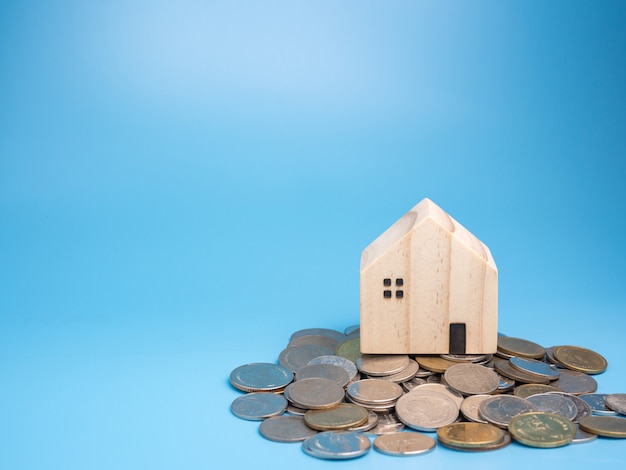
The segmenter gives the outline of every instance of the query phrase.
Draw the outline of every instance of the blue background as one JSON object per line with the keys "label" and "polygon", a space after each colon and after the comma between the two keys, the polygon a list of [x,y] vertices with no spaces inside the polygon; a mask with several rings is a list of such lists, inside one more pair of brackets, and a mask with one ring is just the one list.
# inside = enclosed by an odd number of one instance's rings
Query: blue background
{"label": "blue background", "polygon": [[[626,3],[609,1],[277,2],[126,1],[4,1],[0,6],[0,412],[0,468],[208,468],[222,459],[257,469],[287,464],[307,469],[333,465],[304,455],[298,445],[276,444],[257,435],[258,424],[232,417],[229,403],[240,394],[228,386],[229,371],[246,362],[274,362],[293,331],[309,327],[344,328],[358,322],[360,251],[422,198],[428,196],[490,247],[499,269],[499,330],[545,345],[576,344],[597,350],[609,360],[609,370],[597,377],[602,393],[626,392],[623,337],[626,326],[625,178],[626,174]],[[498,452],[468,455],[440,448],[420,458],[398,459],[373,453],[342,468],[427,465],[431,468],[542,464],[560,467],[616,466],[626,451],[624,441],[600,439],[593,443],[551,450],[528,449],[516,443]]]}

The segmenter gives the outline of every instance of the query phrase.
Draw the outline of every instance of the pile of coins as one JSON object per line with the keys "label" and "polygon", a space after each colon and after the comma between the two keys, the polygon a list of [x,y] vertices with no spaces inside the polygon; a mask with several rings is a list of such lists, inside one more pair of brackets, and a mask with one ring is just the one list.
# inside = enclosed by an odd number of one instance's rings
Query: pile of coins
{"label": "pile of coins", "polygon": [[292,335],[286,348],[280,352],[277,363],[250,363],[237,368],[229,375],[232,386],[245,393],[231,403],[232,414],[243,419],[261,421],[259,431],[263,437],[276,442],[301,442],[304,453],[320,459],[349,459],[365,455],[372,448],[387,455],[419,455],[433,450],[437,443],[451,449],[465,451],[485,451],[503,448],[514,440],[527,446],[546,448],[591,441],[599,436],[626,438],[626,394],[597,394],[597,381],[591,376],[606,371],[607,362],[600,354],[585,348],[567,345],[545,348],[528,340],[499,335],[497,354],[420,356],[398,355],[368,355],[360,353],[358,325],[343,332],[322,328],[300,330]]}

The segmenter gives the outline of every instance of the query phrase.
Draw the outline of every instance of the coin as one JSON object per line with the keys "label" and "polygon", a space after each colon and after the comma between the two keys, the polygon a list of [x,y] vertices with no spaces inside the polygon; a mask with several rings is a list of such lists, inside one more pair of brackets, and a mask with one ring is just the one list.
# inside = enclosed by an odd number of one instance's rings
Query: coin
{"label": "coin", "polygon": [[493,396],[484,394],[482,395],[473,395],[466,397],[461,404],[460,409],[463,416],[468,420],[474,422],[483,423],[487,423],[487,421],[480,417],[479,413],[478,408],[481,402]]}
{"label": "coin", "polygon": [[605,401],[606,406],[610,409],[622,415],[626,415],[626,394],[622,393],[615,394],[610,394],[606,396]]}
{"label": "coin", "polygon": [[365,433],[369,436],[376,436],[376,435],[392,433],[401,431],[405,428],[404,424],[398,419],[396,414],[392,412],[385,412],[381,413],[375,413],[378,417],[378,421],[374,427]]}
{"label": "coin", "polygon": [[342,387],[344,387],[350,382],[350,377],[344,368],[330,364],[308,364],[297,371],[295,375],[296,381],[302,380],[308,378],[325,378],[333,381]]}
{"label": "coin", "polygon": [[330,355],[334,353],[334,349],[326,346],[321,346],[313,344],[304,344],[306,345],[286,347],[280,354],[278,361],[280,365],[294,372],[305,366],[313,359],[319,356]]}
{"label": "coin", "polygon": [[459,409],[456,403],[448,396],[436,391],[415,389],[399,398],[396,404],[396,414],[399,420],[408,426],[419,431],[434,432],[437,428],[453,423],[458,417]]}
{"label": "coin", "polygon": [[290,342],[300,337],[307,336],[314,336],[321,335],[330,337],[335,339],[339,342],[344,341],[346,337],[346,335],[338,331],[332,329],[324,328],[307,328],[309,329],[304,329],[294,332],[290,337]]}
{"label": "coin", "polygon": [[494,450],[500,449],[507,446],[511,443],[511,438],[508,432],[504,432],[504,436],[502,441],[493,444],[476,447],[471,447],[455,446],[451,444],[440,441],[439,443],[446,447],[450,449],[467,452],[478,452]]}
{"label": "coin", "polygon": [[591,393],[583,394],[577,396],[587,403],[591,408],[593,413],[599,415],[607,415],[609,416],[618,414],[616,412],[606,406],[606,401],[607,394]]}
{"label": "coin", "polygon": [[428,383],[423,385],[415,388],[418,390],[422,391],[426,390],[433,391],[446,395],[453,400],[459,409],[464,399],[463,395],[447,386],[443,384],[439,383]]}
{"label": "coin", "polygon": [[500,382],[497,374],[489,368],[481,365],[470,363],[459,363],[450,367],[445,371],[444,376],[446,384],[454,390],[464,395],[489,394],[497,390]]}
{"label": "coin", "polygon": [[533,447],[550,448],[563,446],[571,442],[576,434],[576,427],[569,419],[557,414],[541,412],[529,412],[517,416],[511,419],[508,428],[513,439],[525,445]]}
{"label": "coin", "polygon": [[290,347],[306,345],[317,345],[317,346],[330,348],[333,351],[335,351],[338,344],[346,338],[344,336],[341,341],[337,339],[329,336],[321,335],[307,335],[305,336],[301,336],[293,339],[288,343],[287,347]]}
{"label": "coin", "polygon": [[260,420],[281,414],[287,409],[287,399],[282,395],[274,393],[262,392],[254,392],[239,397],[234,400],[231,405],[231,410],[234,415],[240,418],[248,420]]}
{"label": "coin", "polygon": [[376,427],[379,421],[379,413],[369,410],[367,410],[368,418],[366,422],[358,426],[354,426],[347,429],[351,431],[355,431],[364,432],[369,431]]}
{"label": "coin", "polygon": [[384,406],[393,405],[403,394],[402,387],[398,384],[381,379],[362,379],[349,385],[346,391],[347,397],[358,403],[366,406],[371,405],[375,406],[378,405]]}
{"label": "coin", "polygon": [[437,431],[437,435],[439,442],[457,447],[478,447],[487,446],[499,443],[503,440],[505,432],[502,430],[490,424],[478,423],[473,422],[471,423],[460,422],[441,427]]}
{"label": "coin", "polygon": [[368,412],[364,407],[349,403],[341,403],[334,407],[326,409],[310,410],[304,415],[305,423],[311,428],[322,431],[335,430],[342,430],[347,429],[365,424],[368,420]]}
{"label": "coin", "polygon": [[403,370],[409,365],[409,359],[408,355],[378,355],[366,354],[368,355],[363,355],[356,361],[357,368],[364,373],[371,376],[384,376],[394,374]]}
{"label": "coin", "polygon": [[545,392],[547,393],[561,396],[573,402],[577,410],[577,415],[571,420],[576,424],[585,417],[592,415],[592,410],[589,404],[584,401],[577,396],[563,392],[557,392]]}
{"label": "coin", "polygon": [[606,437],[619,438],[626,438],[626,418],[614,416],[589,416],[580,421],[579,425],[582,430],[598,435]]}
{"label": "coin", "polygon": [[536,410],[533,404],[522,398],[509,395],[500,395],[494,396],[481,402],[479,406],[479,415],[488,422],[502,428],[506,428],[513,417],[518,415]]}
{"label": "coin", "polygon": [[231,372],[230,377],[230,383],[236,388],[245,392],[258,392],[262,391],[269,392],[282,390],[293,380],[294,374],[288,369],[279,365],[268,363],[250,363],[238,367]]}
{"label": "coin", "polygon": [[545,349],[536,343],[524,339],[506,336],[499,336],[497,340],[498,346],[497,345],[498,351],[508,355],[529,358],[540,359],[544,357],[545,353]]}
{"label": "coin", "polygon": [[309,455],[317,458],[324,459],[339,460],[355,458],[363,456],[370,450],[371,446],[369,439],[360,433],[352,431],[323,431],[305,440],[302,445],[303,451]]}
{"label": "coin", "polygon": [[295,442],[302,441],[318,433],[304,423],[304,417],[296,416],[285,416],[270,417],[262,422],[259,428],[260,434],[267,439],[278,442]]}
{"label": "coin", "polygon": [[572,444],[587,443],[597,439],[598,435],[584,431],[580,428],[579,424],[575,423],[576,427],[576,434],[572,441]]}
{"label": "coin", "polygon": [[457,364],[458,363],[448,360],[444,359],[439,356],[417,356],[416,359],[420,367],[429,371],[439,373],[443,373],[447,368]]}
{"label": "coin", "polygon": [[575,403],[571,400],[561,395],[549,393],[544,393],[530,396],[525,399],[530,402],[536,407],[537,411],[550,413],[554,414],[558,414],[572,421],[577,416],[578,410]]}
{"label": "coin", "polygon": [[557,361],[569,369],[575,370],[589,374],[597,374],[605,371],[607,367],[607,362],[605,358],[596,352],[588,349],[576,346],[559,346],[554,349],[554,356]]}
{"label": "coin", "polygon": [[551,385],[557,387],[562,391],[570,394],[577,395],[596,392],[597,388],[597,381],[589,375],[582,372],[566,369],[561,369],[559,378],[551,383]]}
{"label": "coin", "polygon": [[402,383],[401,385],[404,389],[404,390],[408,392],[420,385],[426,384],[427,383],[425,379],[417,377],[415,377],[410,380]]}
{"label": "coin", "polygon": [[382,376],[383,379],[397,383],[403,383],[410,380],[414,378],[419,369],[419,364],[414,360],[409,358],[409,363],[406,368],[394,374]]}
{"label": "coin", "polygon": [[322,378],[309,378],[291,383],[287,390],[288,399],[295,405],[301,408],[308,409],[321,409],[330,408],[337,405],[343,401],[345,395],[343,387],[330,380]]}
{"label": "coin", "polygon": [[559,371],[551,367],[547,363],[534,359],[515,357],[509,359],[510,366],[520,371],[532,375],[540,376],[542,379],[557,380],[560,374]]}
{"label": "coin", "polygon": [[464,355],[454,354],[442,354],[439,356],[443,359],[454,362],[469,362],[476,363],[486,361],[491,359],[491,354],[470,355],[462,354]]}
{"label": "coin", "polygon": [[552,392],[556,392],[560,391],[559,389],[550,385],[540,384],[523,384],[518,386],[514,390],[514,395],[522,398],[526,398],[532,395],[543,393]]}
{"label": "coin", "polygon": [[435,440],[430,437],[423,434],[410,432],[395,432],[397,433],[384,434],[377,437],[373,443],[374,449],[384,454],[396,456],[406,456],[423,454],[431,451],[435,448],[436,444]]}
{"label": "coin", "polygon": [[497,372],[504,376],[514,380],[518,382],[524,383],[543,384],[547,384],[551,381],[547,378],[544,378],[536,375],[532,375],[514,368],[510,364],[509,360],[498,359],[494,361],[494,367]]}
{"label": "coin", "polygon": [[350,360],[356,364],[357,360],[361,356],[360,347],[360,337],[353,337],[355,338],[347,339],[338,345],[334,354],[346,358]]}
{"label": "coin", "polygon": [[355,363],[348,359],[344,357],[335,355],[327,355],[325,356],[319,356],[311,360],[307,365],[320,364],[330,364],[338,366],[343,368],[348,373],[351,382],[357,377],[358,371]]}

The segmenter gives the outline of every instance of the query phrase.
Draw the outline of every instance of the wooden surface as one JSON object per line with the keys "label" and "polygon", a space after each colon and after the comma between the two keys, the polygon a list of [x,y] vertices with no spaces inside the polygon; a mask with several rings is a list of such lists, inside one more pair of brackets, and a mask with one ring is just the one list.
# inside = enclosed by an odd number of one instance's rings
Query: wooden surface
{"label": "wooden surface", "polygon": [[361,316],[361,351],[372,354],[441,354],[450,352],[450,324],[465,324],[465,354],[494,353],[497,346],[497,268],[488,248],[466,229],[430,200],[424,199],[382,234],[363,251],[361,259],[360,292]]}

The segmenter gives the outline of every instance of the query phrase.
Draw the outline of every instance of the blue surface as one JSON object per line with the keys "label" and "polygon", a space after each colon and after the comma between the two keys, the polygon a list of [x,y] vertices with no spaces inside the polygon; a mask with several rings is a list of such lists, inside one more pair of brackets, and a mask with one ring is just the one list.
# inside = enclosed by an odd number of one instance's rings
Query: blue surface
{"label": "blue surface", "polygon": [[[431,198],[490,247],[500,271],[500,331],[548,346],[569,343],[595,349],[609,360],[609,370],[597,378],[602,392],[626,392],[623,336],[626,326],[625,178],[626,174],[626,5],[622,2],[329,2],[180,2],[5,1],[0,4],[0,372],[0,469],[208,468],[225,458],[249,467],[269,468],[285,462],[303,469],[332,465],[303,455],[298,446],[272,443],[258,436],[257,424],[232,417],[228,406],[239,393],[228,386],[229,371],[246,362],[275,361],[293,331],[308,327],[344,328],[358,322],[358,270],[361,250],[423,197]],[[626,451],[625,441],[600,439],[590,444],[538,451],[515,444],[496,452],[466,455],[440,448],[424,456],[404,460],[372,453],[357,461],[341,463],[342,468],[412,467],[419,463],[434,468],[540,464],[556,468],[615,467]]]}

